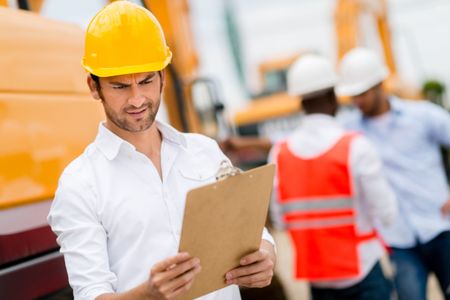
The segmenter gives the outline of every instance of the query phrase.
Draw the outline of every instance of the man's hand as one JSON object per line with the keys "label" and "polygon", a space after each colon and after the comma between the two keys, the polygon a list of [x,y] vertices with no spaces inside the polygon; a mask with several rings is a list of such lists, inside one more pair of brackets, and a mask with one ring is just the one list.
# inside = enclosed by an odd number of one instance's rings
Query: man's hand
{"label": "man's hand", "polygon": [[444,204],[441,209],[442,214],[445,216],[445,215],[450,214],[450,199],[445,203]]}
{"label": "man's hand", "polygon": [[168,258],[154,265],[150,273],[150,277],[147,283],[147,289],[153,300],[154,299],[173,299],[188,290],[192,285],[194,278],[201,270],[200,262],[198,258],[193,258],[187,253],[180,253],[176,255]]}
{"label": "man's hand", "polygon": [[264,287],[270,284],[274,273],[274,269],[276,258],[273,245],[267,241],[263,240],[259,250],[243,257],[240,261],[241,266],[227,272],[225,277],[227,284],[235,284],[247,287]]}

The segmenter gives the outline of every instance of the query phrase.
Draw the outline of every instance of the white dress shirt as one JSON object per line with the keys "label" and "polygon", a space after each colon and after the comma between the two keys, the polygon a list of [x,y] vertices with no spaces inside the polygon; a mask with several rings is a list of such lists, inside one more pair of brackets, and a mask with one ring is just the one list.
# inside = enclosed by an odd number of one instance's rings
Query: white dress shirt
{"label": "white dress shirt", "polygon": [[[94,299],[101,294],[126,291],[148,280],[150,270],[154,264],[178,252],[186,194],[191,189],[214,181],[216,172],[222,160],[227,159],[213,140],[199,134],[184,134],[161,122],[157,122],[157,126],[162,135],[161,158],[162,180],[150,159],[136,150],[134,146],[119,137],[100,124],[96,140],[86,148],[85,152],[68,166],[63,173],[47,220],[55,233],[65,259],[69,280],[74,292],[75,299]],[[232,285],[200,298],[204,300],[236,300],[241,299],[238,286]],[[271,236],[264,229],[263,238],[273,243]]]}
{"label": "white dress shirt", "polygon": [[[355,196],[356,228],[360,234],[370,233],[378,222],[387,225],[393,221],[397,213],[397,208],[395,195],[387,183],[381,171],[381,161],[373,147],[364,136],[358,136],[350,143],[350,170]],[[312,114],[303,117],[300,125],[287,139],[288,148],[296,155],[305,159],[315,158],[327,151],[343,137],[346,132],[333,117],[322,114]],[[354,285],[364,278],[384,253],[384,248],[378,240],[370,240],[359,245],[358,249],[361,271],[358,277],[347,280],[319,281],[312,282],[313,286],[328,288],[344,288]],[[276,200],[276,192],[271,205],[271,217],[278,226],[282,226],[280,208]],[[275,162],[279,150],[275,146],[270,153],[269,161]],[[277,190],[277,180],[276,178],[274,190]],[[330,256],[333,253],[330,248]]]}

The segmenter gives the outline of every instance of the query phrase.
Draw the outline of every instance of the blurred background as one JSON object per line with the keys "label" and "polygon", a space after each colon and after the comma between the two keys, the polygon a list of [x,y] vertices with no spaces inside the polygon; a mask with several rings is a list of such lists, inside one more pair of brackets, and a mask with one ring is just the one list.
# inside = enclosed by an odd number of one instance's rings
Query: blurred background
{"label": "blurred background", "polygon": [[[222,141],[232,136],[246,136],[264,138],[271,142],[278,140],[295,127],[302,114],[298,99],[286,95],[286,71],[294,60],[304,53],[315,52],[327,56],[336,64],[347,51],[356,46],[367,46],[376,50],[383,56],[392,73],[386,87],[394,93],[410,99],[428,99],[447,109],[450,105],[446,90],[450,83],[450,38],[450,2],[445,0],[167,0],[163,1],[131,1],[151,9],[161,22],[175,57],[169,71],[169,83],[164,96],[165,105],[157,116],[181,130],[201,132]],[[93,139],[99,121],[103,118],[101,107],[90,99],[81,65],[84,30],[90,19],[109,1],[79,0],[75,1],[65,0],[28,1],[0,0],[0,198],[0,299],[70,299],[70,290],[64,289],[67,284],[63,264],[53,237],[46,224],[45,219],[61,170]],[[279,292],[252,295],[243,290],[244,299],[309,299],[306,283],[293,281],[290,242],[284,233],[272,230],[279,244],[279,262],[274,290]],[[225,146],[234,161],[244,169],[266,162],[267,147],[249,147],[233,152]],[[442,299],[433,282],[429,299]],[[350,104],[348,99],[340,99],[344,107]],[[390,273],[390,266],[386,263],[386,272]]]}

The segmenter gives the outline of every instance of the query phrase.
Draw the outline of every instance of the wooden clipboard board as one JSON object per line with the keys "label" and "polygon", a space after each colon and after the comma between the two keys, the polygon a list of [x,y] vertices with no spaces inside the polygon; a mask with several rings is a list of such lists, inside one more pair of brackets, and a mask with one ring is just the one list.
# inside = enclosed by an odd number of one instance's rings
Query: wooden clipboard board
{"label": "wooden clipboard board", "polygon": [[188,251],[192,256],[200,258],[202,270],[196,277],[190,290],[180,299],[191,300],[227,286],[225,282],[225,273],[239,265],[239,261],[243,256],[259,249],[263,230],[267,215],[273,184],[273,178],[276,167],[272,164],[253,169],[196,189],[189,191],[187,196],[181,237],[179,251]]}

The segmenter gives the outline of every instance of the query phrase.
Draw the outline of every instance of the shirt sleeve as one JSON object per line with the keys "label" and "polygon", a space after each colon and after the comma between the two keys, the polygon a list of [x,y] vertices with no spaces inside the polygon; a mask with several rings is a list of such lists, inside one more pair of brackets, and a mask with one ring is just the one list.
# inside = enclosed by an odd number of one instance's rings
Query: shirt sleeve
{"label": "shirt sleeve", "polygon": [[271,243],[274,247],[275,249],[276,247],[275,242],[273,238],[267,229],[267,228],[264,227],[262,237],[262,239],[266,240]]}
{"label": "shirt sleeve", "polygon": [[102,294],[114,292],[115,286],[117,279],[114,273],[110,271],[107,252],[107,235],[98,217],[95,207],[96,196],[92,188],[87,185],[82,183],[78,176],[73,176],[73,174],[63,174],[60,180],[50,212],[48,216],[48,221],[52,229],[57,236],[57,241],[61,248],[60,250],[64,255],[65,262],[70,284],[73,290],[75,299],[94,299]]}
{"label": "shirt sleeve", "polygon": [[356,138],[351,147],[351,164],[354,175],[354,181],[357,186],[361,201],[367,211],[368,216],[374,221],[378,220],[384,225],[389,225],[394,221],[398,210],[396,197],[394,193],[386,180],[382,171],[382,163],[378,154],[374,148],[364,136],[361,136]]}
{"label": "shirt sleeve", "polygon": [[430,103],[423,103],[424,107],[423,111],[421,113],[426,120],[428,132],[431,138],[439,144],[444,145],[450,148],[450,114],[446,111],[440,107],[434,104]]}

